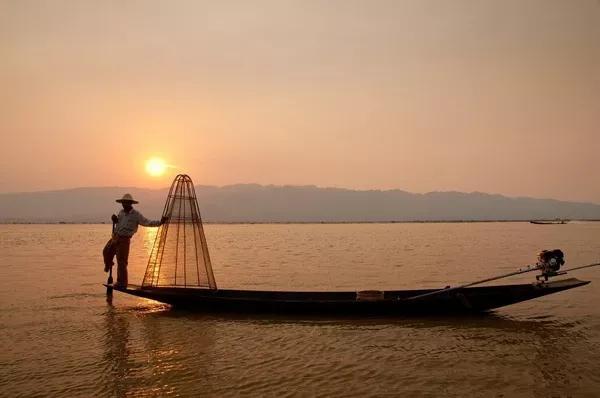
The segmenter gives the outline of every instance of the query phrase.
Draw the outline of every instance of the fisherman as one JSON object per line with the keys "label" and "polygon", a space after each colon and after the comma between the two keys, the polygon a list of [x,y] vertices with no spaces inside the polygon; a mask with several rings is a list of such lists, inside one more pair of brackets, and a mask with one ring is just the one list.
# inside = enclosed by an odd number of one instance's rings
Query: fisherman
{"label": "fisherman", "polygon": [[121,203],[123,208],[118,215],[113,214],[111,218],[114,226],[112,238],[108,241],[103,250],[104,263],[105,265],[104,271],[107,273],[114,264],[113,260],[116,254],[117,262],[117,281],[114,287],[126,288],[128,284],[128,277],[127,270],[129,250],[131,237],[136,233],[139,224],[146,227],[157,227],[165,223],[169,218],[164,217],[159,221],[151,221],[144,217],[138,210],[134,209],[132,205],[140,202],[134,200],[131,194],[125,193],[122,198],[115,201]]}

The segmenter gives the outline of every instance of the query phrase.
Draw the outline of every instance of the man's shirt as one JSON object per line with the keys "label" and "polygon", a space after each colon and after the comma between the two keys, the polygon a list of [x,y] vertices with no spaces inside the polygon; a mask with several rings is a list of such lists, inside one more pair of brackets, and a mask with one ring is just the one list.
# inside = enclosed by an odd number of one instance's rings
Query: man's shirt
{"label": "man's shirt", "polygon": [[137,232],[138,225],[149,227],[155,227],[160,226],[160,221],[153,221],[149,220],[143,216],[140,212],[135,209],[131,209],[128,213],[123,210],[120,211],[118,215],[118,221],[116,227],[116,235],[130,237]]}

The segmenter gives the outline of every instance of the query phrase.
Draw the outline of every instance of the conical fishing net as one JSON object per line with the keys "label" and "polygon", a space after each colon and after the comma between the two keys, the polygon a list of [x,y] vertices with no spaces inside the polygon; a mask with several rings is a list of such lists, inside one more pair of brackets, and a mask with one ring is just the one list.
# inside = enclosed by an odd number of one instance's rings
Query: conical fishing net
{"label": "conical fishing net", "polygon": [[207,245],[194,188],[191,178],[186,175],[178,175],[172,183],[162,215],[169,220],[159,228],[151,253],[142,285],[144,287],[199,287],[217,289],[213,273]]}

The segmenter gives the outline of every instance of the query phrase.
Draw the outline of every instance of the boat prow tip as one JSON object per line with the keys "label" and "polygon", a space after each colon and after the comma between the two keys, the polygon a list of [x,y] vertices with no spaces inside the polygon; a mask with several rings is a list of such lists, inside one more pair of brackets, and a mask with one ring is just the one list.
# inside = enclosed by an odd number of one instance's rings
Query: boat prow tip
{"label": "boat prow tip", "polygon": [[564,289],[569,289],[584,286],[592,282],[588,280],[582,280],[575,278],[570,278],[548,282],[542,281],[535,282],[534,284],[543,287],[550,287]]}
{"label": "boat prow tip", "polygon": [[589,281],[585,281],[579,280],[580,284],[579,286],[583,286],[591,283],[591,281],[587,280]]}

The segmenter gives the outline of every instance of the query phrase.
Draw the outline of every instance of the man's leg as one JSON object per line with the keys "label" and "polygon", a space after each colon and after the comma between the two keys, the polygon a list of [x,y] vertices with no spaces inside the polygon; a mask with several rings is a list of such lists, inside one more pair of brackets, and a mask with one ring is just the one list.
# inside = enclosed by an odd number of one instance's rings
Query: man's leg
{"label": "man's leg", "polygon": [[122,287],[127,287],[128,283],[128,277],[127,270],[130,241],[130,237],[118,237],[117,253],[116,254],[118,267],[117,268],[117,280],[116,284]]}
{"label": "man's leg", "polygon": [[106,244],[103,250],[103,256],[105,268],[104,269],[105,272],[108,272],[110,268],[114,265],[114,261],[113,260],[117,250],[117,246],[113,240],[112,237]]}

